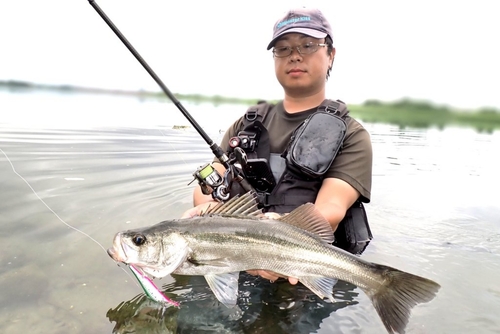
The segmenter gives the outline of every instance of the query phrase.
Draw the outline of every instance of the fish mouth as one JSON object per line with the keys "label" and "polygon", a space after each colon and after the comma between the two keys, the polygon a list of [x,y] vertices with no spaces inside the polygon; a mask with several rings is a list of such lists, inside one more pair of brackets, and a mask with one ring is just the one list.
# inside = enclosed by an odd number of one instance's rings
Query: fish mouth
{"label": "fish mouth", "polygon": [[107,253],[114,261],[119,262],[132,267],[142,274],[143,276],[162,277],[161,268],[157,268],[157,267],[150,264],[142,263],[135,258],[133,253],[133,249],[128,245],[126,243],[122,242],[121,235],[117,234],[114,239],[112,247],[107,249]]}
{"label": "fish mouth", "polygon": [[121,240],[121,235],[118,233],[115,237],[113,241],[113,245],[107,251],[108,255],[114,260],[118,262],[122,262],[126,264],[128,259],[126,246]]}
{"label": "fish mouth", "polygon": [[146,266],[142,266],[141,264],[137,263],[128,262],[124,255],[124,251],[122,247],[117,249],[115,245],[107,250],[108,255],[116,262],[120,262],[130,267],[131,267],[143,277],[150,279],[152,277],[156,277],[155,273],[158,271],[154,268]]}
{"label": "fish mouth", "polygon": [[114,260],[117,260],[117,255],[115,249],[112,247],[107,250],[107,254]]}
{"label": "fish mouth", "polygon": [[121,248],[118,249],[114,246],[107,250],[107,254],[115,261],[120,262],[127,264],[126,260],[126,256],[124,254],[123,250],[119,249]]}

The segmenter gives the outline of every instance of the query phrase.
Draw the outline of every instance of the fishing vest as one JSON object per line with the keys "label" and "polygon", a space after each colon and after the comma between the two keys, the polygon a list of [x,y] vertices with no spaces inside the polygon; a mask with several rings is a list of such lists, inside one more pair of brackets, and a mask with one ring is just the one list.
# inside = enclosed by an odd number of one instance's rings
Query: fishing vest
{"label": "fishing vest", "polygon": [[[345,134],[347,127],[342,129],[342,123],[326,123],[330,132],[327,136],[333,138],[330,155],[327,161],[320,161],[319,168],[309,167],[317,161],[309,162],[307,152],[304,155],[304,147],[294,147],[294,140],[305,133],[310,135],[310,139],[315,139],[314,126],[320,126],[326,114],[330,114],[342,120],[345,126],[345,119],[349,113],[346,104],[339,100],[334,101],[326,99],[320,105],[317,111],[308,117],[293,133],[287,148],[281,155],[281,164],[274,163],[270,153],[269,136],[264,124],[267,114],[276,105],[261,101],[257,105],[249,107],[242,120],[242,130],[237,134],[240,136],[258,138],[257,144],[250,149],[245,150],[248,159],[264,158],[270,162],[272,173],[279,176],[273,189],[269,192],[257,191],[260,204],[264,212],[288,213],[302,204],[309,202],[314,203],[324,179],[324,175],[331,165],[336,157],[341,151]],[[347,211],[344,218],[339,224],[334,234],[335,240],[334,245],[354,254],[361,254],[366,248],[372,238],[372,235],[362,201],[358,200]],[[245,192],[238,184],[232,183],[231,196]],[[299,162],[294,160],[300,160],[303,155],[305,161]],[[313,130],[306,128],[312,123]],[[296,157],[292,154],[297,150]]]}
{"label": "fishing vest", "polygon": [[[279,179],[276,179],[277,184],[271,192],[261,192],[257,191],[263,210],[267,212],[288,213],[303,203],[310,202],[314,203],[320,188],[326,172],[328,168],[323,168],[322,173],[306,173],[299,168],[295,167],[290,157],[293,149],[290,145],[297,136],[300,135],[298,130],[314,116],[318,113],[329,113],[343,119],[348,115],[347,106],[341,101],[324,100],[318,108],[317,112],[313,114],[294,131],[286,151],[280,154],[286,164],[276,164],[272,162],[269,145],[269,138],[267,130],[263,124],[268,113],[275,105],[260,101],[257,105],[249,107],[242,120],[243,125],[239,135],[247,136],[251,134],[257,134],[259,138],[258,143],[254,150],[246,150],[248,159],[264,158],[270,162],[273,171],[275,175],[280,175]],[[339,142],[335,153],[328,162],[324,162],[324,167],[329,167],[335,158],[341,148],[342,142]],[[339,134],[331,134],[338,138]],[[236,192],[241,193],[241,189]]]}

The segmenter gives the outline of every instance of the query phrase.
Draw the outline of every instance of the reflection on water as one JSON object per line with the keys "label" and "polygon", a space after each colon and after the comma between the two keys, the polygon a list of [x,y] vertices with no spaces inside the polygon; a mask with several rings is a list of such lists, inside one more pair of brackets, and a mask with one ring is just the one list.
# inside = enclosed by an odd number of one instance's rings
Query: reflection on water
{"label": "reflection on water", "polygon": [[[120,303],[117,307],[108,311],[107,316],[115,325],[113,333],[203,333],[207,332],[228,333],[314,333],[319,329],[324,319],[330,317],[333,312],[348,306],[357,304],[356,298],[359,294],[354,291],[356,287],[348,283],[340,282],[334,288],[335,304],[322,300],[302,285],[293,286],[283,279],[274,283],[243,273],[240,274],[238,304],[233,308],[228,308],[219,302],[214,296],[203,277],[189,277],[175,276],[175,282],[163,286],[164,293],[182,303],[180,308],[162,306],[151,301],[144,296],[138,296],[127,302]],[[332,332],[343,333],[335,330]]]}
{"label": "reflection on water", "polygon": [[[162,309],[145,298],[140,287],[127,270],[117,266],[95,242],[63,224],[13,171],[5,156],[0,156],[0,333],[143,333],[156,332],[301,333],[384,333],[384,328],[368,297],[352,286],[339,282],[335,288],[336,303],[323,302],[302,286],[292,287],[287,282],[271,283],[246,275],[241,276],[239,310],[230,310],[218,303],[202,277],[167,277],[157,282],[170,297],[181,302],[181,308]],[[374,147],[374,176],[371,202],[367,208],[374,239],[362,257],[436,280],[442,287],[436,299],[413,309],[407,333],[498,333],[500,306],[500,206],[496,192],[500,182],[497,152],[500,145],[500,132],[486,134],[463,128],[432,129],[403,129],[389,125],[367,123]],[[170,103],[91,95],[13,94],[0,93],[0,147],[9,157],[18,173],[26,179],[36,193],[65,222],[87,234],[106,249],[117,231],[151,225],[166,219],[176,218],[191,205],[192,172],[213,157],[207,145],[193,129],[172,129],[173,125],[189,124]],[[241,106],[185,105],[214,140],[219,141],[225,128],[244,111]]]}
{"label": "reflection on water", "polygon": [[122,334],[125,333],[176,333],[177,323],[176,324],[178,309],[174,307],[162,307],[162,306],[143,295],[138,295],[129,301],[120,303],[116,308],[109,310],[106,314],[110,322],[115,324],[112,333]]}

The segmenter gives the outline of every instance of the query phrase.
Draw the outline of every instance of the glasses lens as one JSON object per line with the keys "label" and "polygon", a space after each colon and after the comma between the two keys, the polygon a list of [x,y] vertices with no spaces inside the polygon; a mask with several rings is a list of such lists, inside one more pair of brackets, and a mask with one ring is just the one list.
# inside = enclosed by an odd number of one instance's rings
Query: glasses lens
{"label": "glasses lens", "polygon": [[276,57],[285,57],[291,54],[291,47],[285,46],[281,47],[275,47],[273,51]]}
{"label": "glasses lens", "polygon": [[318,50],[318,45],[310,42],[308,43],[306,43],[300,46],[300,53],[303,54],[309,54],[313,53]]}
{"label": "glasses lens", "polygon": [[293,49],[297,49],[298,53],[302,55],[306,55],[311,54],[317,51],[320,45],[310,42],[295,47],[287,46],[275,47],[273,50],[274,55],[277,57],[286,57],[290,55],[292,53]]}

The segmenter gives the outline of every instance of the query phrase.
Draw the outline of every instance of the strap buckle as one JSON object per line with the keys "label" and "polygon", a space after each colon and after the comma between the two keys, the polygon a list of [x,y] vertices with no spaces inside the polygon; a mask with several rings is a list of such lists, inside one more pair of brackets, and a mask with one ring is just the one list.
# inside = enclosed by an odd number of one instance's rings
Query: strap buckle
{"label": "strap buckle", "polygon": [[336,102],[332,102],[331,104],[325,106],[321,106],[324,112],[331,113],[334,115],[340,112],[339,111],[340,104]]}
{"label": "strap buckle", "polygon": [[258,115],[258,110],[256,109],[249,109],[245,115],[245,118],[249,121],[251,122],[256,120]]}

